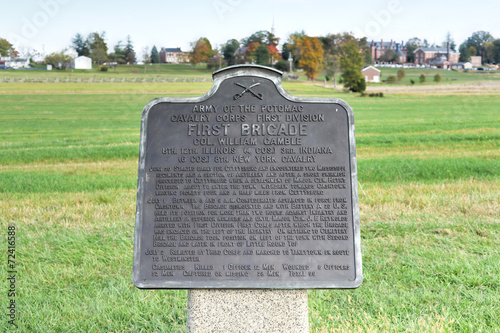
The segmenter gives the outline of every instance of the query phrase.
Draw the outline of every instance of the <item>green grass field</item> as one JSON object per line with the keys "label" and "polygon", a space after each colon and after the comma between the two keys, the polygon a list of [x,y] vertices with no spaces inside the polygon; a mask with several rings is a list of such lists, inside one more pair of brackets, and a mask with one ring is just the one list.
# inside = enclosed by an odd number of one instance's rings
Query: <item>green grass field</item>
{"label": "green grass field", "polygon": [[[429,85],[437,84],[433,80],[435,75],[438,74],[441,76],[441,84],[473,83],[481,82],[486,80],[491,81],[500,81],[500,71],[467,71],[467,72],[451,70],[431,69],[412,69],[410,68],[405,70],[406,75],[399,84],[409,84],[412,78],[417,86],[422,84]],[[392,75],[397,76],[398,68],[380,68],[382,76],[380,80],[386,80],[388,76]],[[426,77],[425,83],[420,83],[419,79],[422,74]]]}
{"label": "green grass field", "polygon": [[[500,283],[500,92],[455,93],[451,91],[426,95],[414,93],[386,94],[384,98],[365,98],[302,82],[285,82],[284,87],[292,94],[300,96],[341,97],[352,106],[355,113],[364,282],[357,290],[309,290],[310,324],[312,332],[498,332]],[[17,304],[18,332],[177,332],[185,330],[187,292],[183,290],[138,290],[131,282],[138,155],[141,111],[147,101],[160,96],[200,96],[210,89],[212,82],[148,83],[0,83],[0,215],[2,239],[6,241],[9,222],[16,226]],[[1,308],[6,309],[7,244],[1,241]],[[186,67],[162,74],[168,76],[211,76],[209,71]],[[458,81],[470,81],[467,73],[456,73]],[[10,328],[3,310],[1,328]],[[80,76],[113,74],[76,73]],[[18,77],[27,74],[9,71]],[[142,73],[123,73],[140,77]]]}

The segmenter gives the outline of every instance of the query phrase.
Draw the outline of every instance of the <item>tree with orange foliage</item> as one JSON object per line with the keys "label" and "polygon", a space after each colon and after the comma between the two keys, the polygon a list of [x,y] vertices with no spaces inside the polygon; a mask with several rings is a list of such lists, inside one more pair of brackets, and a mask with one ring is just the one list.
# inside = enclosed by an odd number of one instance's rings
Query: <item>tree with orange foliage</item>
{"label": "tree with orange foliage", "polygon": [[307,78],[311,80],[317,77],[322,68],[323,62],[323,57],[324,51],[319,38],[315,37],[303,36],[298,41],[298,46],[300,57],[299,66],[305,70]]}
{"label": "tree with orange foliage", "polygon": [[278,61],[282,59],[280,53],[276,47],[275,45],[271,44],[272,45],[268,45],[267,47],[269,51],[269,54],[272,60],[271,62]]}
{"label": "tree with orange foliage", "polygon": [[245,55],[246,61],[249,63],[255,63],[256,61],[256,51],[260,44],[259,42],[252,42],[248,44],[247,49]]}
{"label": "tree with orange foliage", "polygon": [[193,49],[190,53],[189,55],[189,59],[190,63],[194,66],[199,63],[204,62],[205,62],[213,55],[213,51],[210,43],[207,38],[202,37],[196,42],[192,44],[193,45],[194,44]]}

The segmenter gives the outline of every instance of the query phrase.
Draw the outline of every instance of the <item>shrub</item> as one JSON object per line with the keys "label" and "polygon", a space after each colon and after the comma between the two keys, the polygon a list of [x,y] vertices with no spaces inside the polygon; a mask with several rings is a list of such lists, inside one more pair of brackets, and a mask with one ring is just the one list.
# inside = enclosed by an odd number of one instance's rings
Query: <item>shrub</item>
{"label": "shrub", "polygon": [[391,84],[395,83],[397,79],[396,76],[392,75],[391,75],[387,78],[386,82],[390,84]]}
{"label": "shrub", "polygon": [[351,91],[354,92],[364,92],[366,89],[366,83],[364,78],[362,78],[352,83],[352,85],[350,88]]}
{"label": "shrub", "polygon": [[224,59],[219,55],[212,57],[208,60],[207,65],[207,69],[213,70],[217,70],[221,68],[221,66],[223,67],[227,65],[227,61]]}
{"label": "shrub", "polygon": [[412,79],[410,79],[411,86],[412,85],[416,84],[414,83],[416,82]]}
{"label": "shrub", "polygon": [[376,93],[369,93],[369,94],[365,92],[361,92],[360,97],[384,97],[384,96],[382,92]]}
{"label": "shrub", "polygon": [[400,81],[406,76],[406,72],[404,68],[400,68],[397,72],[398,81]]}
{"label": "shrub", "polygon": [[440,82],[442,78],[441,78],[440,74],[436,74],[434,77],[434,82],[438,83]]}
{"label": "shrub", "polygon": [[426,76],[423,74],[421,74],[419,78],[420,83],[422,83],[426,82]]}
{"label": "shrub", "polygon": [[279,70],[283,72],[287,72],[289,69],[289,64],[284,60],[280,60],[273,66],[278,70]]}
{"label": "shrub", "polygon": [[109,71],[108,70],[108,67],[104,65],[99,65],[99,70],[105,72]]}

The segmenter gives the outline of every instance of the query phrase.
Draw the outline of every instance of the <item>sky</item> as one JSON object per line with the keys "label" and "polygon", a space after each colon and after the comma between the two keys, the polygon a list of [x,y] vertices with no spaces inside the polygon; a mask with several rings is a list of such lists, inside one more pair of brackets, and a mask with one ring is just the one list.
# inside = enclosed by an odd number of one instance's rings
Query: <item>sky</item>
{"label": "sky", "polygon": [[159,51],[161,47],[179,47],[184,51],[191,51],[191,44],[201,37],[208,37],[213,47],[217,47],[231,39],[241,40],[260,30],[271,30],[274,22],[276,34],[283,44],[291,33],[303,31],[310,36],[324,36],[330,33],[352,32],[357,37],[367,37],[369,41],[374,40],[405,42],[410,38],[417,37],[439,45],[444,41],[448,31],[458,46],[476,31],[487,31],[496,38],[500,38],[500,1],[487,0],[456,0],[452,2],[422,0],[418,1],[396,0],[329,0],[170,0],[141,2],[126,0],[117,1],[75,0],[34,0],[12,1],[0,0],[0,38],[6,38],[19,52],[31,48],[43,53],[59,52],[71,47],[71,40],[78,33],[86,36],[92,32],[104,32],[110,51],[120,41],[125,41],[130,36],[139,60],[146,49],[151,50],[154,44]]}

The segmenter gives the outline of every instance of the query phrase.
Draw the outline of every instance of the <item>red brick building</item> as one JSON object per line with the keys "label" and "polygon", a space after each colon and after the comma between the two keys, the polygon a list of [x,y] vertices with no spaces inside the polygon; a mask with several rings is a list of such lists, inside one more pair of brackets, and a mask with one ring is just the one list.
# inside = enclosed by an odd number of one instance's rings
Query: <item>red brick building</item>
{"label": "red brick building", "polygon": [[160,61],[160,63],[181,63],[188,62],[188,55],[185,51],[184,53],[180,48],[164,48],[162,47],[159,53]]}
{"label": "red brick building", "polygon": [[372,40],[372,42],[367,42],[370,49],[372,59],[372,63],[378,63],[383,56],[391,49],[397,56],[396,63],[401,64],[406,63],[407,59],[407,51],[405,46],[403,42],[397,43],[392,40],[389,42],[384,42],[382,39],[379,43]]}
{"label": "red brick building", "polygon": [[414,53],[415,59],[415,64],[422,65],[434,65],[441,68],[446,65],[444,62],[451,63],[458,63],[460,53],[452,50],[449,48],[421,48],[416,49]]}

